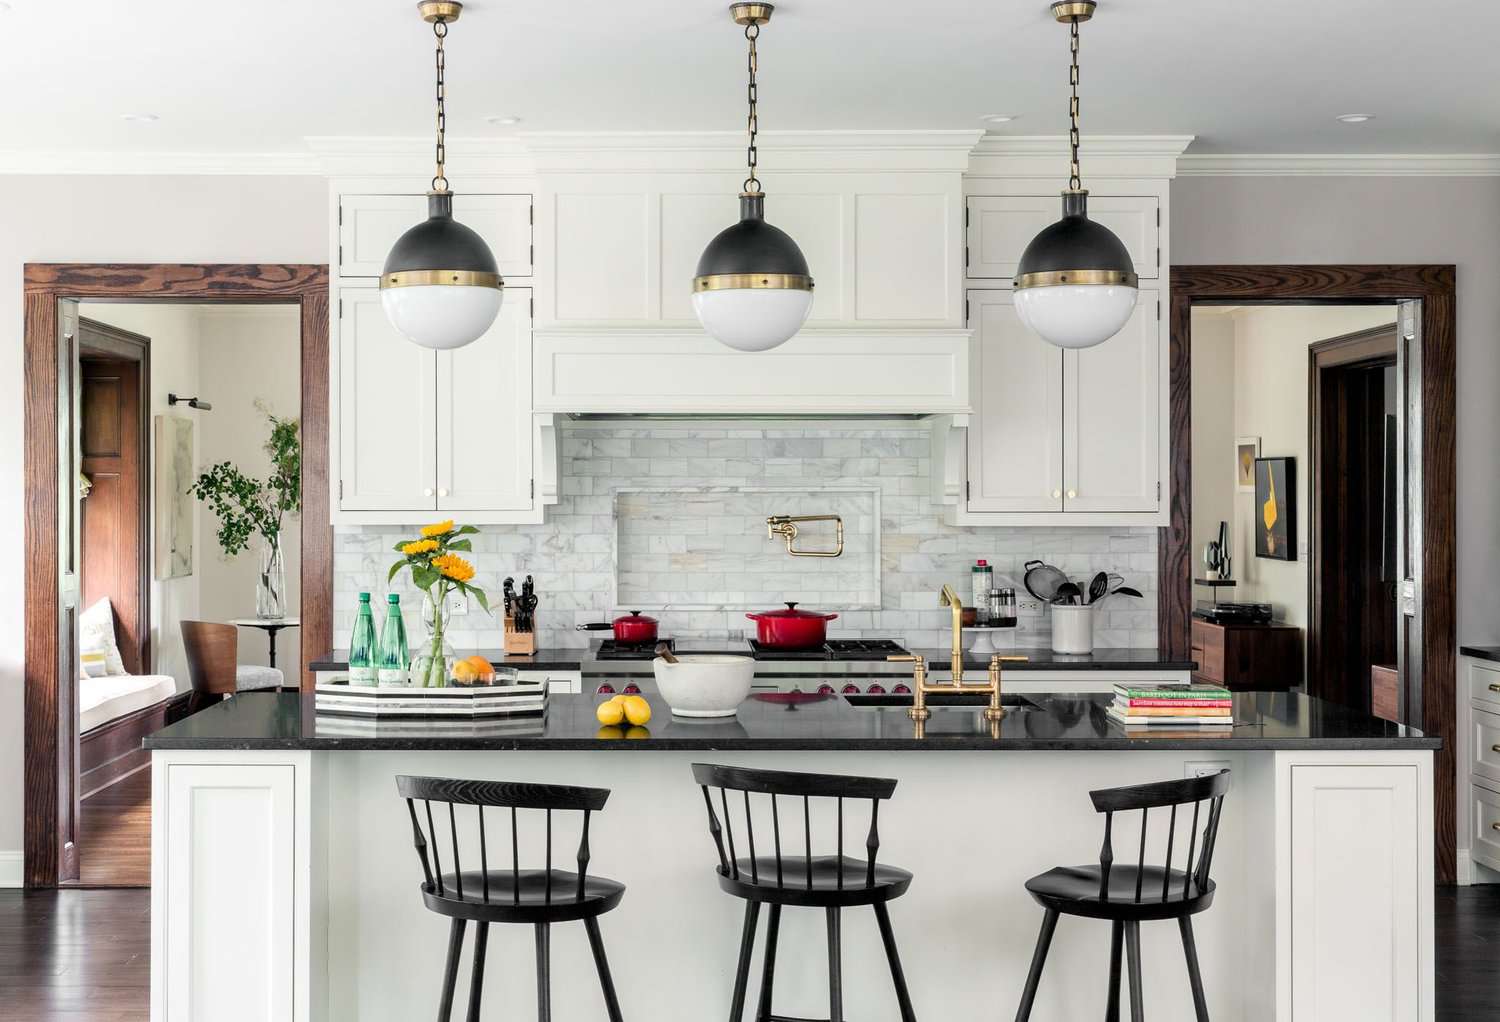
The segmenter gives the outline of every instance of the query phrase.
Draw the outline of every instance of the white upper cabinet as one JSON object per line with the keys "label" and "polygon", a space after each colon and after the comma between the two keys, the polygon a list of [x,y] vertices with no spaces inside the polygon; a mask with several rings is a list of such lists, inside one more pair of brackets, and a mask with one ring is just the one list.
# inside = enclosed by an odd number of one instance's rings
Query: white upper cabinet
{"label": "white upper cabinet", "polygon": [[[401,234],[427,217],[426,195],[400,194],[347,194],[340,196],[338,228],[338,270],[341,277],[379,277],[389,250]],[[532,276],[532,202],[530,194],[477,194],[457,193],[454,200],[455,219],[479,233],[494,252],[502,278]]]}
{"label": "white upper cabinet", "polygon": [[342,288],[337,303],[338,328],[334,356],[335,399],[331,418],[337,442],[339,477],[331,503],[340,511],[432,511],[436,509],[436,363],[433,351],[415,345],[394,329],[386,318],[376,286]]}
{"label": "white upper cabinet", "polygon": [[500,510],[531,509],[532,481],[530,289],[507,287],[497,322],[478,340],[461,348],[437,352],[437,510],[463,512],[477,509]]}
{"label": "white upper cabinet", "polygon": [[[967,201],[966,276],[972,279],[1013,279],[1020,256],[1037,233],[1061,217],[1061,199],[1056,192],[1043,195],[1007,196],[970,196]],[[1146,280],[1160,277],[1160,199],[1156,196],[1089,195],[1088,202],[1089,217],[1113,231],[1127,247],[1139,278]]]}

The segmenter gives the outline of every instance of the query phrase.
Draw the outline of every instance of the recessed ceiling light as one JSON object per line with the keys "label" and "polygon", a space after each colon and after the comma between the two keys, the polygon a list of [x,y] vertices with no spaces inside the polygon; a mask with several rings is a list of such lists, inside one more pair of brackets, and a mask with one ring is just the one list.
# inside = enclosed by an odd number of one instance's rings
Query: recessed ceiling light
{"label": "recessed ceiling light", "polygon": [[126,113],[121,115],[122,119],[128,122],[145,123],[155,122],[159,120],[159,116],[151,113]]}
{"label": "recessed ceiling light", "polygon": [[506,126],[511,126],[521,123],[522,118],[514,115],[492,115],[484,118],[487,123]]}
{"label": "recessed ceiling light", "polygon": [[1338,115],[1336,119],[1342,123],[1353,124],[1363,123],[1373,119],[1374,115],[1361,113],[1351,113],[1349,114]]}
{"label": "recessed ceiling light", "polygon": [[985,115],[980,119],[986,122],[999,124],[1006,123],[1016,120],[1019,115],[1005,114],[992,114]]}

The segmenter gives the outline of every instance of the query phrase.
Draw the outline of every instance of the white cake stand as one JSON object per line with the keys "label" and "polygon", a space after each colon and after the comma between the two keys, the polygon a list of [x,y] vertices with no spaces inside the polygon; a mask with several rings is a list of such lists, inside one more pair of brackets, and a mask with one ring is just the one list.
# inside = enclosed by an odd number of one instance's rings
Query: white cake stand
{"label": "white cake stand", "polygon": [[997,626],[983,626],[965,626],[962,631],[972,633],[975,637],[969,648],[969,652],[981,655],[989,655],[1005,651],[994,644],[993,638],[995,633],[1014,630],[1015,625]]}

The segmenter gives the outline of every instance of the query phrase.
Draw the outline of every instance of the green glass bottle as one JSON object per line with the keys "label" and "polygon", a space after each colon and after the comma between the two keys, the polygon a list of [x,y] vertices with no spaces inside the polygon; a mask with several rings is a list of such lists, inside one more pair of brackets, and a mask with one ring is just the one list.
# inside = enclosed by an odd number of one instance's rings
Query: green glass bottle
{"label": "green glass bottle", "polygon": [[388,606],[386,619],[381,632],[377,670],[378,683],[384,686],[409,684],[409,664],[407,640],[398,594],[388,594]]}
{"label": "green glass bottle", "polygon": [[368,591],[359,594],[359,607],[351,638],[348,659],[348,674],[350,684],[372,686],[377,683],[377,641]]}

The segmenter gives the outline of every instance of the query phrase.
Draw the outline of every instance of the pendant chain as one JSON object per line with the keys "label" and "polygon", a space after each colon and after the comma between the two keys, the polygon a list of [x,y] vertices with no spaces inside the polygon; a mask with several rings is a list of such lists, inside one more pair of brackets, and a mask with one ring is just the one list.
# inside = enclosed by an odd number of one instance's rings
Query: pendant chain
{"label": "pendant chain", "polygon": [[1079,128],[1079,98],[1078,89],[1080,73],[1078,60],[1079,46],[1079,20],[1075,17],[1071,21],[1070,50],[1071,54],[1070,77],[1071,94],[1070,99],[1070,125],[1069,140],[1071,152],[1069,190],[1075,192],[1082,191],[1081,182],[1079,156],[1080,133]]}
{"label": "pendant chain", "polygon": [[445,57],[444,42],[447,32],[447,23],[440,19],[432,24],[436,39],[435,65],[436,77],[436,131],[435,156],[436,171],[431,183],[432,191],[439,193],[448,192],[448,182],[445,175],[445,163],[446,159],[445,136],[446,121],[445,112]]}
{"label": "pendant chain", "polygon": [[749,109],[747,124],[749,140],[747,151],[747,161],[749,174],[742,187],[744,193],[752,195],[760,193],[761,184],[756,174],[758,158],[757,140],[758,130],[758,94],[757,75],[758,67],[757,40],[760,29],[758,23],[752,22],[745,26],[744,34],[748,41],[747,69],[748,73],[747,97]]}

